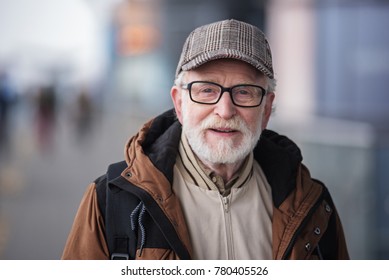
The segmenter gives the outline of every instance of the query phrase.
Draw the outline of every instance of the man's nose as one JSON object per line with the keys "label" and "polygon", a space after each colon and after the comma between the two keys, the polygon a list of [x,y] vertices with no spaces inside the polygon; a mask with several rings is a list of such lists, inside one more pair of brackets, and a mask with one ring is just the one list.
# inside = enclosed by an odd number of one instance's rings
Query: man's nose
{"label": "man's nose", "polygon": [[214,112],[224,119],[229,119],[235,115],[236,113],[236,107],[233,103],[230,93],[226,91],[227,92],[223,92],[221,97],[217,104],[215,104],[215,107]]}

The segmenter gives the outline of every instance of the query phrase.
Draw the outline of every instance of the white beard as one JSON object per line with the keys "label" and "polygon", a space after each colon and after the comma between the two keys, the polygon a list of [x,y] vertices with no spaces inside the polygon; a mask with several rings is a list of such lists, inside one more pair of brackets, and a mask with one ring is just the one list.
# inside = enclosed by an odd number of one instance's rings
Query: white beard
{"label": "white beard", "polygon": [[[258,119],[258,123],[254,132],[253,133],[240,116],[236,116],[229,120],[224,120],[211,115],[205,119],[197,127],[191,127],[189,119],[191,118],[183,106],[183,131],[193,151],[201,160],[215,164],[232,164],[245,159],[250,152],[254,149],[260,137],[262,131],[261,124],[261,118]],[[239,131],[244,135],[239,145],[235,146],[232,139],[222,139],[222,138],[215,143],[208,143],[205,139],[205,133],[207,129],[214,128],[221,127]]]}

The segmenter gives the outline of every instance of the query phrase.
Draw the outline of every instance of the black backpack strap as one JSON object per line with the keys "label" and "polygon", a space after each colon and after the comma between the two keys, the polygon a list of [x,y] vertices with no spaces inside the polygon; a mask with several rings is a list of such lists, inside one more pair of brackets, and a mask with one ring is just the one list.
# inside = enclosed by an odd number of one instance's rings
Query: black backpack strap
{"label": "black backpack strap", "polygon": [[104,218],[106,231],[106,239],[109,250],[110,251],[111,259],[115,260],[134,259],[137,245],[137,238],[131,227],[128,219],[130,214],[123,214],[126,213],[130,213],[139,204],[139,199],[124,191],[109,182],[120,176],[122,172],[127,166],[126,162],[122,161],[110,165],[106,174],[95,181],[98,201],[100,210]]}
{"label": "black backpack strap", "polygon": [[[105,236],[111,259],[135,259],[137,250],[141,256],[143,248],[159,248],[175,250],[181,259],[190,259],[190,255],[182,244],[173,226],[158,205],[147,192],[143,190],[127,181],[121,174],[128,167],[125,161],[110,165],[106,174],[97,180],[97,194],[101,211],[104,215],[105,227]],[[153,217],[150,211],[153,211]]]}
{"label": "black backpack strap", "polygon": [[96,190],[98,203],[99,209],[104,220],[105,220],[106,213],[105,215],[106,209],[106,195],[107,183],[107,179],[106,174],[96,179],[94,182],[96,186]]}

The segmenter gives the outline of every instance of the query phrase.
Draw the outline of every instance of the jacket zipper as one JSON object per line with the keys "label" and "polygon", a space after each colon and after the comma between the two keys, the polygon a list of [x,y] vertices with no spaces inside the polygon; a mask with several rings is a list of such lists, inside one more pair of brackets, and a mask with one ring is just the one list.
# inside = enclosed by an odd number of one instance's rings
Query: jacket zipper
{"label": "jacket zipper", "polygon": [[231,198],[227,197],[221,197],[222,202],[224,211],[225,231],[226,235],[227,247],[227,259],[231,260],[232,258],[233,260],[233,247],[232,234],[232,230],[231,215],[230,210]]}
{"label": "jacket zipper", "polygon": [[319,207],[319,205],[323,199],[324,193],[324,191],[323,190],[319,197],[315,203],[309,211],[309,212],[304,219],[293,235],[291,240],[282,258],[280,259],[285,260],[286,260],[291,252],[292,249],[295,242],[301,231],[312,215],[315,210]]}

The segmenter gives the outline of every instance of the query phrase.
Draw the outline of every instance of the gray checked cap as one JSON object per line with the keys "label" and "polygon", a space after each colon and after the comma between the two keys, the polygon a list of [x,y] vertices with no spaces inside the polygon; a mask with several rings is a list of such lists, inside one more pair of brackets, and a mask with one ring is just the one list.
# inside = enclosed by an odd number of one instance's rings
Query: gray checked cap
{"label": "gray checked cap", "polygon": [[176,78],[181,71],[194,69],[207,62],[218,59],[227,58],[240,60],[250,64],[270,78],[274,78],[271,51],[267,40],[263,32],[258,28],[247,23],[232,19],[213,23],[199,27],[190,33],[184,44],[181,56],[176,71]]}

